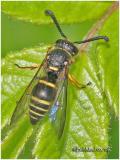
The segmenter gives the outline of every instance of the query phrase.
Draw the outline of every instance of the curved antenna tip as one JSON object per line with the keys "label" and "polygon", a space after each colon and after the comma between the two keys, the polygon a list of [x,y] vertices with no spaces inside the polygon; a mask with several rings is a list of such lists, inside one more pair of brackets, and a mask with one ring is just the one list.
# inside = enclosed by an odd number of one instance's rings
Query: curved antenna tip
{"label": "curved antenna tip", "polygon": [[50,10],[45,10],[44,14],[45,12],[45,15],[53,15],[53,12]]}
{"label": "curved antenna tip", "polygon": [[106,36],[104,36],[104,39],[107,43],[109,40],[110,39]]}

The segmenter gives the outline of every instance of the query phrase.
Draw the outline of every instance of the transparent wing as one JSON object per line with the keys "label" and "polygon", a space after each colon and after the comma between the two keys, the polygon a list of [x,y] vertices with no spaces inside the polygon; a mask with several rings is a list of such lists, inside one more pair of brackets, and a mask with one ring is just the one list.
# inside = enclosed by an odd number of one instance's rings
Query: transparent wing
{"label": "transparent wing", "polygon": [[25,112],[26,114],[28,110],[28,106],[32,90],[34,86],[38,83],[39,79],[45,72],[46,58],[45,58],[39,68],[37,72],[29,84],[25,91],[20,99],[17,103],[17,105],[15,109],[11,118],[10,125],[11,125],[17,122],[20,117],[22,117],[22,116]]}
{"label": "transparent wing", "polygon": [[68,83],[67,76],[67,71],[66,73],[67,69],[64,74],[64,78],[60,79],[60,82],[58,92],[55,100],[52,107],[51,108],[49,116],[51,121],[52,121],[54,127],[57,133],[59,139],[60,137],[61,139],[61,135],[62,136],[65,124],[66,116],[67,100],[67,81]]}

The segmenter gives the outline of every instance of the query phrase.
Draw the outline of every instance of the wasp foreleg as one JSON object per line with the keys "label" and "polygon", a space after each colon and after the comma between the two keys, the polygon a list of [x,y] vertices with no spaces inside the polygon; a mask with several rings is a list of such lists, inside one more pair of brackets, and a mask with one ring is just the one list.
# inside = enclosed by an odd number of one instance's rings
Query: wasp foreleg
{"label": "wasp foreleg", "polygon": [[68,74],[68,80],[76,87],[80,89],[85,88],[90,85],[91,85],[91,82],[89,82],[86,84],[82,84],[76,80],[76,78],[72,75]]}
{"label": "wasp foreleg", "polygon": [[18,68],[23,69],[28,69],[32,70],[40,67],[40,64],[34,64],[30,66],[21,66],[17,64],[13,64],[16,65]]}

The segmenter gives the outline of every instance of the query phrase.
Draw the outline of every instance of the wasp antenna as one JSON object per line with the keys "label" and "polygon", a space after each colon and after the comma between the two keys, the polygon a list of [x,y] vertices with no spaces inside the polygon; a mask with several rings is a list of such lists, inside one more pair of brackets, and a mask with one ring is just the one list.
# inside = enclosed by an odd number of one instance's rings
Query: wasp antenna
{"label": "wasp antenna", "polygon": [[109,41],[109,38],[107,36],[103,36],[103,38],[105,41]]}
{"label": "wasp antenna", "polygon": [[96,36],[98,37],[94,37],[86,40],[81,41],[77,41],[73,43],[78,43],[79,44],[88,42],[97,40],[102,39],[106,41],[106,42],[110,40],[109,39],[107,36]]}
{"label": "wasp antenna", "polygon": [[62,37],[67,38],[63,32],[54,14],[51,10],[45,10],[45,13],[46,15],[51,17],[54,23]]}

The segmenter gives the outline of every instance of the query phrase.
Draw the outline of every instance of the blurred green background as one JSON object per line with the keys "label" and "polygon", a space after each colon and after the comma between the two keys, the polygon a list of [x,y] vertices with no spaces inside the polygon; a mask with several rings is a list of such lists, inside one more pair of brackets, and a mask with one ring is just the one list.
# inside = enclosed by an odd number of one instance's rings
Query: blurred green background
{"label": "blurred green background", "polygon": [[[33,24],[29,22],[24,22],[10,18],[10,17],[2,13],[2,53],[2,57],[4,57],[8,52],[18,50],[22,50],[20,49],[32,47],[38,45],[39,43],[43,43],[47,44],[54,43],[58,38],[62,38],[61,37],[58,32],[54,25],[55,24],[45,24],[39,25]],[[89,21],[78,24],[61,25],[61,26],[66,34],[72,41],[81,40],[92,25],[93,24],[93,20],[92,20],[90,21]]]}

